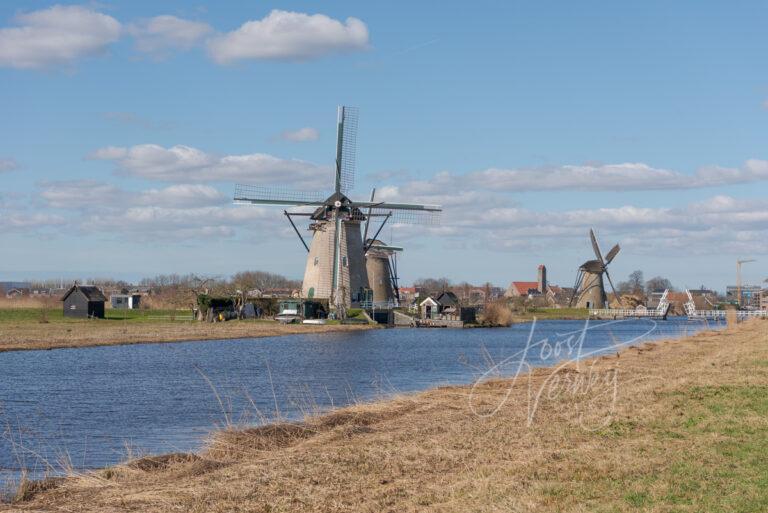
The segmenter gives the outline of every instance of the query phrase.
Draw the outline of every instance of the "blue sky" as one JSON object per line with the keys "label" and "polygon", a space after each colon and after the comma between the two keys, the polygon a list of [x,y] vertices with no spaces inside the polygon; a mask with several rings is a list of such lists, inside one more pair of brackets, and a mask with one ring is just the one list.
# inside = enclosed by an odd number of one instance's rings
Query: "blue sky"
{"label": "blue sky", "polygon": [[591,256],[586,232],[593,226],[605,247],[619,241],[623,248],[613,265],[614,280],[624,279],[634,268],[669,277],[677,285],[723,287],[734,281],[736,257],[758,259],[744,267],[745,281],[763,281],[768,254],[768,70],[765,66],[767,5],[763,2],[479,2],[447,8],[445,2],[103,2],[83,3],[21,1],[0,3],[0,238],[0,279],[68,275],[139,277],[168,272],[220,274],[255,268],[301,277],[304,253],[279,210],[231,205],[234,182],[312,189],[324,186],[334,155],[335,107],[341,103],[361,108],[356,196],[364,198],[375,185],[386,198],[442,204],[446,210],[439,228],[395,227],[385,236],[406,247],[400,266],[403,280],[440,275],[479,283],[534,279],[537,263],[546,263],[553,281],[571,286],[577,266]]}

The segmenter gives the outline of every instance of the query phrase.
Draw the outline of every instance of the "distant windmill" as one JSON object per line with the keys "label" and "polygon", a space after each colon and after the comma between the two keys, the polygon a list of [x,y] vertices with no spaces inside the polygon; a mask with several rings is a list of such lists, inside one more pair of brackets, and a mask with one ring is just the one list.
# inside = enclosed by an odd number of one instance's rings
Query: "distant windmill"
{"label": "distant windmill", "polygon": [[[235,202],[255,204],[317,207],[311,214],[283,211],[308,253],[302,288],[302,297],[328,299],[332,308],[343,314],[344,309],[368,300],[370,287],[365,258],[366,248],[360,229],[362,222],[374,218],[382,220],[379,231],[388,220],[398,223],[431,224],[439,222],[440,206],[433,205],[375,202],[372,195],[371,201],[354,201],[346,196],[354,183],[358,112],[356,108],[340,106],[338,110],[334,190],[325,200],[322,193],[306,193],[246,185],[236,185],[234,198]],[[308,216],[311,222],[309,228],[313,233],[311,244],[307,245],[293,220],[292,216]]]}
{"label": "distant windmill", "polygon": [[620,300],[609,274],[607,267],[621,250],[618,243],[608,252],[604,260],[594,232],[590,228],[590,240],[597,259],[587,261],[579,267],[570,304],[576,303],[577,308],[594,308],[598,309],[605,308],[608,301],[603,279],[603,274],[607,278],[617,302],[621,304]]}
{"label": "distant windmill", "polygon": [[373,303],[380,304],[396,305],[400,302],[396,261],[397,253],[403,251],[402,247],[388,245],[379,240],[367,239],[366,268],[373,295]]}
{"label": "distant windmill", "polygon": [[[366,268],[372,293],[373,304],[399,305],[399,293],[397,269],[397,254],[403,251],[402,247],[388,245],[376,238],[384,227],[383,222],[371,239],[368,235],[372,216],[368,215],[366,220],[363,237],[365,246],[365,254]],[[372,189],[370,201],[374,201],[376,189]]]}

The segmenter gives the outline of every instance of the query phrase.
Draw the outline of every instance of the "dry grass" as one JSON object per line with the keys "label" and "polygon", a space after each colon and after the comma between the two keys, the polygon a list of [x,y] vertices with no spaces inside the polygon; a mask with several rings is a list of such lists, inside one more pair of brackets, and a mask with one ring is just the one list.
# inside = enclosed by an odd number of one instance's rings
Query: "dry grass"
{"label": "dry grass", "polygon": [[145,322],[110,320],[81,320],[61,322],[42,322],[36,319],[0,323],[0,352],[18,350],[41,350],[93,346],[224,339],[253,338],[294,334],[320,333],[324,332],[369,329],[368,325],[311,325],[295,324],[285,325],[270,321],[232,321],[224,323],[208,323],[192,321],[154,321],[150,323]]}
{"label": "dry grass", "polygon": [[514,317],[513,313],[504,301],[499,301],[487,305],[484,310],[482,324],[494,326],[509,326],[513,323]]}
{"label": "dry grass", "polygon": [[[538,369],[518,381],[498,380],[485,383],[474,390],[468,387],[446,387],[382,402],[347,408],[297,424],[287,423],[245,430],[228,430],[215,434],[207,450],[195,456],[177,455],[114,467],[86,476],[69,479],[54,488],[31,494],[11,508],[25,511],[132,512],[469,512],[768,511],[768,322],[755,321],[720,332],[706,332],[685,340],[630,348],[617,355],[565,366],[562,370]],[[615,403],[611,386],[588,386],[592,377],[614,376],[618,385]],[[531,418],[531,392],[544,390]],[[477,416],[491,412],[501,404],[495,415]]]}
{"label": "dry grass", "polygon": [[0,296],[0,309],[19,308],[52,308],[57,305],[61,305],[60,298],[56,297],[40,296],[25,296],[17,298],[7,298],[3,296]]}

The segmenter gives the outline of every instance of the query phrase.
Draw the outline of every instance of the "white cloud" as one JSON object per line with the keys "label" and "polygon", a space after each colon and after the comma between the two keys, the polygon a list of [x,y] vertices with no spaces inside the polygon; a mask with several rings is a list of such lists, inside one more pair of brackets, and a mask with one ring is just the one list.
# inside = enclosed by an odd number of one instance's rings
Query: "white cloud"
{"label": "white cloud", "polygon": [[[390,201],[438,203],[444,207],[442,227],[418,227],[402,226],[398,228],[398,239],[421,239],[426,234],[473,243],[480,248],[515,252],[523,248],[546,252],[556,247],[560,251],[584,246],[589,228],[596,228],[606,241],[620,241],[624,247],[637,254],[658,254],[667,252],[679,255],[698,254],[716,255],[724,253],[768,254],[768,200],[739,198],[721,195],[679,207],[664,207],[650,208],[639,205],[628,205],[612,208],[592,208],[567,210],[547,209],[550,203],[545,203],[543,210],[505,204],[503,196],[484,191],[456,188],[452,197],[445,189],[424,188],[390,187],[377,189],[377,197]],[[438,177],[435,182],[447,187]]]}
{"label": "white cloud", "polygon": [[135,38],[137,50],[157,56],[163,56],[171,50],[188,50],[200,43],[208,35],[212,32],[211,26],[206,23],[187,20],[170,15],[161,15],[129,25],[127,31]]}
{"label": "white cloud", "polygon": [[153,144],[144,144],[128,148],[108,147],[97,150],[91,154],[89,158],[114,161],[121,173],[146,179],[170,182],[243,182],[253,184],[289,184],[298,188],[310,188],[329,187],[331,182],[331,168],[296,159],[282,159],[271,155],[258,153],[242,155],[218,156],[187,146],[179,145],[168,148]]}
{"label": "white cloud", "polygon": [[0,232],[12,232],[17,231],[27,233],[31,231],[60,226],[66,223],[65,219],[60,216],[47,213],[35,212],[31,212],[27,210],[11,211],[5,210],[0,212]]}
{"label": "white cloud", "polygon": [[40,196],[50,207],[67,209],[76,208],[100,208],[106,205],[117,205],[122,203],[124,199],[124,193],[116,185],[90,180],[74,180],[70,181],[44,182],[40,184],[41,189]]}
{"label": "white cloud", "polygon": [[145,205],[161,205],[167,207],[196,207],[218,205],[230,202],[231,199],[216,189],[207,185],[195,184],[180,184],[178,185],[173,185],[163,189],[152,189],[142,192],[139,197],[138,202]]}
{"label": "white cloud", "polygon": [[303,13],[273,10],[265,18],[246,22],[236,30],[212,38],[208,44],[209,55],[219,64],[227,64],[246,59],[272,59],[303,60],[315,58],[334,53],[363,50],[368,47],[369,36],[366,24],[359,19],[351,17],[342,22],[321,14],[309,15]]}
{"label": "white cloud", "polygon": [[427,180],[412,181],[401,187],[410,194],[419,196],[452,194],[457,190],[482,190],[516,192],[558,190],[601,191],[654,190],[704,188],[768,180],[768,160],[749,159],[741,168],[728,168],[716,166],[704,167],[689,175],[681,172],[657,168],[641,163],[570,165],[530,169],[509,169],[491,168],[462,175],[446,172],[437,173]]}
{"label": "white cloud", "polygon": [[13,171],[19,168],[18,163],[14,159],[8,158],[6,159],[0,158],[0,173]]}
{"label": "white cloud", "polygon": [[319,137],[319,133],[317,129],[309,127],[304,127],[294,131],[286,131],[281,134],[281,138],[285,140],[293,142],[297,142],[316,141]]}
{"label": "white cloud", "polygon": [[[677,207],[647,207],[629,204],[613,208],[583,208],[567,210],[535,209],[497,201],[486,201],[487,193],[464,191],[444,203],[444,222],[442,226],[398,226],[397,240],[423,240],[426,234],[438,237],[446,244],[456,244],[509,252],[533,250],[540,251],[576,252],[588,259],[591,253],[587,243],[588,229],[595,228],[606,246],[620,241],[626,252],[635,254],[720,255],[725,253],[768,254],[768,199],[742,199],[724,195]],[[262,237],[281,237],[283,225],[279,209],[229,204],[229,196],[214,187],[202,184],[179,184],[157,189],[128,191],[110,183],[90,181],[71,181],[42,183],[40,196],[45,206],[58,209],[56,215],[39,208],[32,215],[23,208],[24,202],[16,206],[0,202],[0,230],[42,229],[66,223],[83,231],[152,241],[227,238],[249,233],[258,233]],[[379,190],[378,198],[383,200],[420,201],[424,199],[405,195],[396,187],[386,187]]]}
{"label": "white cloud", "polygon": [[239,232],[257,230],[263,233],[274,231],[275,221],[280,219],[278,210],[232,205],[229,197],[211,186],[199,184],[179,184],[160,189],[152,189],[140,191],[127,191],[113,184],[88,180],[41,182],[39,196],[46,207],[58,209],[60,213],[42,215],[38,218],[18,215],[8,216],[4,223],[0,223],[0,229],[23,228],[25,221],[31,229],[40,226],[69,223],[73,228],[85,232],[100,233],[149,241],[204,239],[232,237]]}
{"label": "white cloud", "polygon": [[238,232],[256,230],[267,231],[274,225],[277,212],[273,210],[255,207],[251,208],[242,208],[234,206],[216,207],[169,208],[157,206],[138,206],[119,211],[108,212],[90,216],[82,220],[80,227],[85,231],[104,232],[146,240],[178,240],[187,241],[197,239],[217,239],[234,237]]}
{"label": "white cloud", "polygon": [[14,20],[20,26],[0,29],[0,66],[28,69],[43,68],[70,64],[82,57],[101,53],[121,36],[121,24],[112,17],[81,6],[68,6],[56,5],[47,9],[17,15]]}
{"label": "white cloud", "polygon": [[210,186],[198,184],[179,184],[160,189],[151,189],[138,192],[124,190],[113,184],[89,180],[73,180],[68,181],[44,182],[40,184],[40,197],[52,208],[102,211],[110,209],[123,209],[135,206],[146,206],[170,208],[201,207],[224,204],[232,200],[218,190]]}

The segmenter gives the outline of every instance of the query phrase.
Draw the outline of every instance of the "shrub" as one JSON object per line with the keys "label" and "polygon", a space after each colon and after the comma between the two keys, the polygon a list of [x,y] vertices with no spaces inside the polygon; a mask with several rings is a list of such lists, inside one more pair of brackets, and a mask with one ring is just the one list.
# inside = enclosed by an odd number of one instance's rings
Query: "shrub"
{"label": "shrub", "polygon": [[484,310],[483,320],[483,324],[497,326],[510,326],[513,322],[513,313],[504,301],[497,301],[486,306]]}

